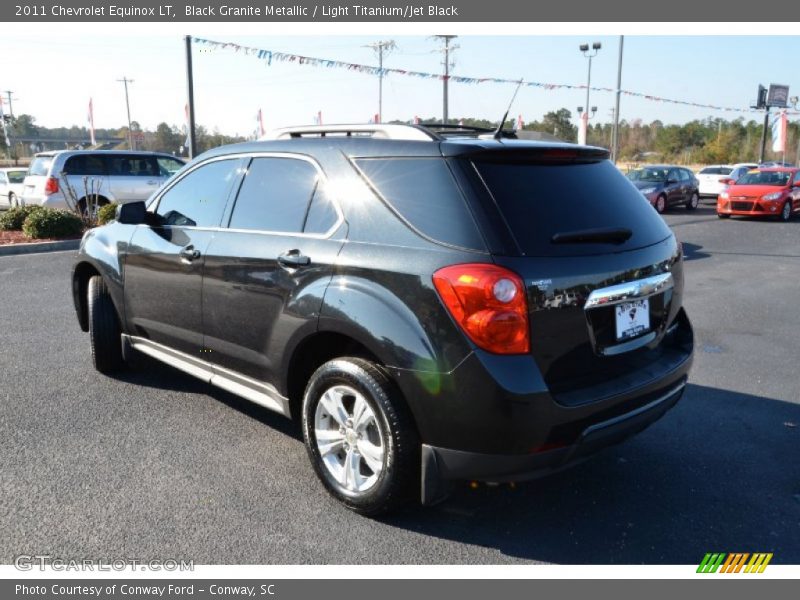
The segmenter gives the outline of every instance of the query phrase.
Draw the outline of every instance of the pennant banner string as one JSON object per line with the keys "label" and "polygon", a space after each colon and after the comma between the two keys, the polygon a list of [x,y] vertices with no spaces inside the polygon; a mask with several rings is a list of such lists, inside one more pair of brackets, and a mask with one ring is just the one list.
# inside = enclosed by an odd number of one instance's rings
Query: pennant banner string
{"label": "pennant banner string", "polygon": [[[230,42],[222,42],[196,37],[192,37],[193,42],[219,50],[229,50],[262,60],[270,67],[275,61],[317,67],[342,69],[375,76],[398,75],[422,79],[443,80],[446,75],[393,68],[379,68],[373,66],[336,60],[305,56],[262,49]],[[752,113],[758,109],[728,107],[667,98],[628,90],[620,90],[620,94],[652,101],[729,112]],[[481,78],[452,75],[448,75],[448,81],[465,84],[480,84],[487,83],[520,85],[520,80],[487,77]],[[545,83],[525,80],[522,85],[526,87],[539,88],[549,91],[554,90],[587,90],[587,85]],[[615,93],[617,88],[590,86],[589,90],[598,92]],[[787,114],[800,114],[800,112],[787,111]]]}

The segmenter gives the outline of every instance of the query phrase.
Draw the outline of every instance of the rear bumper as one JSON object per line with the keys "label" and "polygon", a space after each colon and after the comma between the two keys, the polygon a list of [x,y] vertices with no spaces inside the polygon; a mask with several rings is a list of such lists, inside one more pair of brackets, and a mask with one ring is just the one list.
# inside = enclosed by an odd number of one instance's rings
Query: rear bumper
{"label": "rear bumper", "polygon": [[535,479],[566,469],[581,462],[603,448],[616,444],[640,432],[659,419],[676,404],[683,394],[686,384],[685,375],[679,382],[651,401],[627,413],[590,425],[584,429],[574,444],[566,447],[524,455],[502,455],[468,452],[426,445],[422,445],[422,503],[433,504],[447,496],[448,482],[453,480],[520,481]]}

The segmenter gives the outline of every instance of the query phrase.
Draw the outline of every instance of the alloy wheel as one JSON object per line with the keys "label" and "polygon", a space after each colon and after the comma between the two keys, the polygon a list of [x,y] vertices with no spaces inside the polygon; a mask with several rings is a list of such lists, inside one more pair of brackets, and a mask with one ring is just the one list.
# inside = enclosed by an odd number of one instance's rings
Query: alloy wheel
{"label": "alloy wheel", "polygon": [[329,476],[347,492],[359,494],[366,492],[374,486],[384,468],[385,446],[382,434],[374,411],[362,394],[348,385],[336,385],[327,389],[322,395],[316,407],[314,422],[314,435],[317,449]]}

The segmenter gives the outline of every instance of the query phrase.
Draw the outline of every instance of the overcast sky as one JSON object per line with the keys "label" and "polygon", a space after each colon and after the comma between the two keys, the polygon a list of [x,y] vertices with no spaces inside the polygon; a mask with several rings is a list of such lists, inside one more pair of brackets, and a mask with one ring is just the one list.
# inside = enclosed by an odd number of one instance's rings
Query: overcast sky
{"label": "overcast sky", "polygon": [[[134,80],[129,89],[132,118],[150,129],[162,121],[181,126],[186,98],[183,38],[178,34],[140,35],[143,25],[131,25],[124,35],[73,32],[50,31],[45,35],[5,30],[0,38],[0,90],[13,90],[13,112],[34,114],[37,123],[45,126],[86,125],[88,98],[93,97],[96,127],[119,127],[126,123],[123,75]],[[231,51],[203,51],[197,46],[194,53],[197,123],[230,134],[248,135],[254,130],[256,112],[262,108],[266,128],[307,123],[321,110],[325,122],[364,122],[377,112],[377,77],[345,70],[276,62],[269,66],[263,61]],[[625,36],[622,89],[680,100],[745,109],[755,97],[758,83],[790,84],[790,96],[800,93],[797,59],[800,54],[800,36]],[[461,36],[455,42],[453,75],[518,79],[558,84],[586,84],[587,61],[578,50],[579,43],[600,41],[603,47],[593,62],[592,85],[614,88],[616,81],[619,36]],[[366,44],[383,39],[395,39],[398,48],[385,58],[385,67],[440,73],[442,66],[437,41],[426,36],[375,35],[257,36],[214,35],[212,29],[201,37],[319,58],[375,65],[376,57]],[[384,79],[384,120],[442,116],[442,82],[390,75]],[[500,119],[514,90],[511,84],[450,84],[450,116]],[[692,119],[721,116],[730,120],[739,114],[651,101],[622,96],[621,118],[681,123]],[[522,88],[511,113],[527,120],[539,120],[545,112],[565,106],[572,111],[585,104],[585,91]],[[615,97],[610,93],[593,92],[589,103],[599,108],[595,121],[609,121]]]}

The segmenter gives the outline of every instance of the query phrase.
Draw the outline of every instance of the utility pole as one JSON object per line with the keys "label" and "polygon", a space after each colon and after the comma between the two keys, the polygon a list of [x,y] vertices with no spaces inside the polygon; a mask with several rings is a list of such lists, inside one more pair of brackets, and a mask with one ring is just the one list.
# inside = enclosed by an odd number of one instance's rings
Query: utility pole
{"label": "utility pole", "polygon": [[388,54],[397,47],[394,40],[382,40],[365,46],[365,47],[370,48],[377,53],[379,64],[379,71],[378,75],[379,79],[378,113],[378,123],[383,123],[382,108],[382,91],[384,74],[383,63],[384,53]]}
{"label": "utility pole", "polygon": [[185,39],[186,70],[187,82],[188,130],[188,155],[191,160],[196,154],[195,117],[194,97],[193,88],[193,76],[192,55],[191,36],[187,35]]}
{"label": "utility pole", "polygon": [[128,135],[129,149],[134,150],[135,148],[133,140],[133,133],[131,127],[131,121],[129,101],[128,83],[133,83],[135,80],[129,79],[124,75],[123,78],[116,81],[124,83],[127,114],[128,128]]}
{"label": "utility pole", "polygon": [[443,41],[443,46],[440,50],[444,54],[443,93],[443,123],[447,125],[448,119],[448,107],[449,103],[448,92],[448,88],[450,68],[454,66],[450,61],[450,53],[459,48],[459,45],[451,45],[450,41],[458,36],[452,35],[436,35],[434,37]]}
{"label": "utility pole", "polygon": [[766,104],[765,109],[764,121],[760,146],[759,163],[764,163],[767,132],[769,125],[769,116],[770,106]]}
{"label": "utility pole", "polygon": [[9,107],[9,114],[12,118],[14,116],[13,109],[12,100],[12,96],[13,92],[10,90],[6,90],[2,92],[7,95],[7,99]]}
{"label": "utility pole", "polygon": [[617,84],[614,116],[612,148],[612,158],[614,163],[616,164],[618,160],[619,144],[619,120],[620,102],[621,90],[622,68],[624,36],[620,34],[619,47]]}

